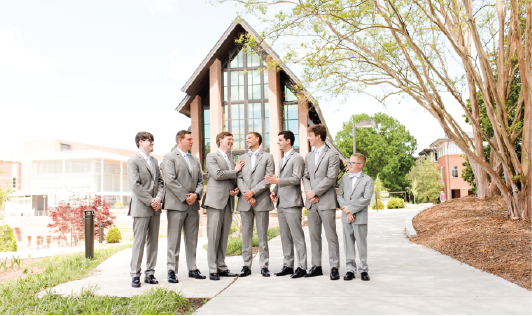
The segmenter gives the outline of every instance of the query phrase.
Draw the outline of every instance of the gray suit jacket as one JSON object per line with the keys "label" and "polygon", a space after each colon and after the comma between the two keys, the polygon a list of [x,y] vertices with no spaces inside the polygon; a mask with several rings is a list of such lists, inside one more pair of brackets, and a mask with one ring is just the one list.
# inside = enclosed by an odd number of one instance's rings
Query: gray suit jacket
{"label": "gray suit jacket", "polygon": [[134,217],[148,217],[161,214],[161,209],[155,212],[151,205],[153,198],[157,197],[163,200],[164,182],[160,175],[158,162],[153,156],[151,158],[154,165],[155,175],[153,175],[149,165],[140,153],[137,153],[128,160],[127,165],[127,172],[128,180],[132,193],[132,197],[128,214]]}
{"label": "gray suit jacket", "polygon": [[251,168],[251,157],[246,153],[242,155],[238,158],[238,161],[244,160],[245,164],[237,176],[237,185],[240,190],[237,208],[238,212],[249,211],[252,206],[244,199],[243,192],[250,190],[254,193],[254,197],[256,201],[254,208],[255,211],[270,211],[274,209],[273,203],[270,198],[270,184],[268,184],[264,178],[265,176],[275,172],[274,160],[271,154],[259,149],[259,153],[257,155],[254,168]]}
{"label": "gray suit jacket", "polygon": [[165,155],[162,164],[162,170],[165,181],[166,190],[165,191],[165,209],[170,210],[187,211],[189,206],[186,202],[187,197],[186,193],[198,193],[198,198],[192,206],[194,210],[199,210],[200,206],[199,201],[202,196],[203,190],[203,174],[198,159],[193,156],[189,156],[189,160],[193,171],[190,171],[185,159],[177,148],[175,150]]}
{"label": "gray suit jacket", "polygon": [[228,166],[226,161],[217,149],[217,152],[209,153],[206,158],[206,166],[208,174],[208,178],[207,189],[202,204],[202,208],[212,208],[222,210],[224,209],[229,201],[231,211],[234,211],[234,197],[230,196],[230,191],[236,189],[236,182],[237,174],[234,170],[236,163],[230,158],[229,158],[231,166]]}
{"label": "gray suit jacket", "polygon": [[[342,176],[338,193],[338,202],[341,208],[347,206],[351,214],[356,214],[355,220],[353,224],[368,224],[368,206],[371,200],[374,190],[374,183],[372,178],[362,172],[360,177],[356,181],[354,189],[351,189],[352,185],[351,178],[349,177],[349,173]],[[345,213],[342,213],[342,222],[347,223],[347,217]]]}
{"label": "gray suit jacket", "polygon": [[304,158],[294,150],[287,156],[285,156],[286,160],[283,166],[283,162],[281,159],[279,166],[279,184],[276,185],[273,190],[277,196],[276,207],[281,208],[304,207],[304,202],[302,197],[301,184],[301,178],[303,177],[305,166]]}
{"label": "gray suit jacket", "polygon": [[340,161],[337,153],[325,145],[325,147],[319,157],[317,167],[315,164],[315,153],[311,152],[306,155],[303,182],[305,191],[313,190],[320,200],[319,202],[314,205],[307,200],[305,206],[308,210],[312,206],[317,208],[319,210],[327,210],[336,209],[337,207],[336,193],[335,186],[339,170]]}

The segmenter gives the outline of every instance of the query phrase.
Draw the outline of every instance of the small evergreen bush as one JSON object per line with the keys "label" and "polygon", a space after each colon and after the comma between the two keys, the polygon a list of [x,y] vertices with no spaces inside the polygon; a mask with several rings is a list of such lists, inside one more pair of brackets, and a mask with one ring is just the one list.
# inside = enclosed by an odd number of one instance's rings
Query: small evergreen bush
{"label": "small evergreen bush", "polygon": [[[384,205],[380,199],[378,201],[378,208],[380,209],[384,209]],[[373,211],[375,208],[376,210],[376,203],[374,202],[372,206]]]}
{"label": "small evergreen bush", "polygon": [[110,228],[105,239],[108,243],[118,243],[122,238],[121,233],[119,229],[115,227],[111,228]]}
{"label": "small evergreen bush", "polygon": [[387,204],[387,209],[398,209],[405,208],[405,203],[403,199],[399,198],[393,198],[389,200]]}

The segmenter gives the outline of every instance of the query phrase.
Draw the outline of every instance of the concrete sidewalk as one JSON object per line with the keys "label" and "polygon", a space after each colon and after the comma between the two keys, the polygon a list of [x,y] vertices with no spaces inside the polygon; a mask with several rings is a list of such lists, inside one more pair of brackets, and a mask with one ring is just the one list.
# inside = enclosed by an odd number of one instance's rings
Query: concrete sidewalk
{"label": "concrete sidewalk", "polygon": [[[532,313],[532,293],[497,276],[480,271],[435,251],[410,242],[404,234],[404,219],[418,210],[384,210],[377,213],[370,213],[368,262],[370,269],[371,282],[360,281],[359,273],[354,281],[331,281],[329,277],[328,252],[324,234],[323,260],[324,276],[292,280],[288,276],[265,278],[260,276],[257,257],[255,258],[252,276],[239,279],[197,311],[197,314],[528,314]],[[280,239],[270,240],[270,271],[277,272],[282,266],[282,255]],[[337,229],[341,245],[341,277],[345,274],[345,264],[342,235],[341,222],[337,220]],[[311,250],[306,227],[307,249]]]}
{"label": "concrete sidewalk", "polygon": [[[282,268],[282,253],[280,237],[270,240],[270,270],[273,277],[265,278],[261,276],[257,257],[253,260],[252,275],[245,278],[224,278],[220,281],[188,279],[184,255],[180,259],[179,277],[180,283],[174,286],[166,282],[166,243],[161,240],[156,274],[161,286],[180,291],[187,297],[213,298],[198,310],[197,314],[417,314],[532,314],[532,293],[497,276],[480,271],[428,248],[409,242],[404,233],[405,218],[414,214],[418,210],[385,210],[369,214],[369,262],[371,281],[363,283],[358,275],[354,281],[331,281],[329,277],[328,252],[326,240],[323,233],[323,260],[324,276],[292,280],[287,276],[278,278],[272,274]],[[129,264],[132,250],[124,250],[98,266],[98,272],[89,277],[57,286],[52,290],[63,294],[78,293],[83,287],[96,286],[98,295],[129,296],[140,294],[153,286],[143,283],[139,290],[130,287]],[[205,250],[199,245],[197,257],[198,267],[204,275],[208,274]],[[227,257],[226,261],[232,272],[238,272],[242,265],[242,257]],[[341,245],[341,276],[345,275],[345,266],[341,222],[336,223]],[[305,227],[310,262],[310,244],[307,227]],[[200,245],[205,244],[206,238],[200,238]]]}

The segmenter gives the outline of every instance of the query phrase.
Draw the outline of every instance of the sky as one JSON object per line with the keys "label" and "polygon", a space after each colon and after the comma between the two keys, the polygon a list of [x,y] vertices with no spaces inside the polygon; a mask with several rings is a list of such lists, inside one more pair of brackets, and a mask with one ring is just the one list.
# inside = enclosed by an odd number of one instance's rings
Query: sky
{"label": "sky", "polygon": [[[176,131],[190,127],[190,119],[174,110],[186,94],[180,90],[237,15],[238,8],[231,4],[213,6],[200,0],[188,1],[183,0],[43,1],[31,1],[1,0],[0,5],[0,131],[4,138],[0,147],[0,157],[21,157],[23,140],[58,139],[133,150],[137,150],[134,140],[135,134],[143,129],[155,135],[155,153],[163,155],[174,147]],[[355,114],[384,112],[398,119],[418,141],[418,152],[445,134],[436,119],[413,102],[403,102],[385,107],[369,97],[354,95],[345,103],[330,101],[319,101],[330,132],[334,136],[348,116]],[[466,132],[472,128],[462,121],[460,107],[449,98],[449,112],[461,123]],[[263,27],[252,16],[243,17],[259,32]],[[282,47],[273,46],[278,51],[282,56]],[[297,75],[299,67],[290,67]]]}

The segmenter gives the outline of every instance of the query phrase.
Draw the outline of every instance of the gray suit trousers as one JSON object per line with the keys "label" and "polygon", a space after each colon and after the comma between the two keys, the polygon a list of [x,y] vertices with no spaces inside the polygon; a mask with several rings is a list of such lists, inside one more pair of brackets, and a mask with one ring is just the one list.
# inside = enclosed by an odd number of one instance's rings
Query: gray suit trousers
{"label": "gray suit trousers", "polygon": [[268,267],[269,265],[269,256],[268,237],[267,233],[269,224],[269,211],[256,212],[253,206],[247,211],[240,212],[242,229],[242,254],[244,265],[251,268],[253,259],[252,246],[254,219],[256,217],[256,227],[259,243],[259,264],[261,268]]}
{"label": "gray suit trousers", "polygon": [[322,223],[328,243],[330,268],[339,268],[339,243],[336,231],[336,212],[334,209],[330,210],[316,210],[314,204],[311,209],[307,210],[308,224],[311,243],[312,261],[312,266],[321,266],[322,252],[322,239],[321,235],[322,231]]}
{"label": "gray suit trousers", "polygon": [[282,264],[290,268],[294,268],[294,244],[296,249],[298,260],[298,267],[305,270],[307,269],[307,255],[305,238],[301,223],[302,221],[302,207],[296,207],[286,209],[278,208],[277,211],[284,259]]}
{"label": "gray suit trousers", "polygon": [[207,208],[207,227],[208,247],[207,256],[209,269],[209,273],[218,273],[218,271],[226,271],[228,268],[225,262],[225,258],[232,219],[232,213],[230,207],[230,203],[228,203],[223,210],[211,208]]}
{"label": "gray suit trousers", "polygon": [[155,267],[157,262],[157,257],[160,221],[160,216],[153,215],[149,217],[133,217],[133,231],[134,237],[131,262],[130,266],[131,268],[130,277],[140,277],[141,273],[141,265],[143,257],[145,244],[146,246],[147,257],[146,264],[145,275],[153,275],[155,271]]}
{"label": "gray suit trousers", "polygon": [[356,254],[355,245],[355,241],[358,248],[360,261],[359,273],[368,272],[367,257],[367,233],[368,231],[367,224],[363,224],[343,223],[343,230],[344,242],[346,258],[346,265],[347,271],[351,271],[355,273],[357,269],[355,260]]}
{"label": "gray suit trousers", "polygon": [[181,232],[184,231],[185,246],[187,267],[189,271],[197,270],[196,261],[196,253],[198,237],[199,223],[199,214],[197,210],[195,210],[190,205],[187,211],[167,210],[168,226],[168,232],[167,239],[168,243],[167,252],[167,271],[173,270],[176,274],[178,271],[181,240]]}

